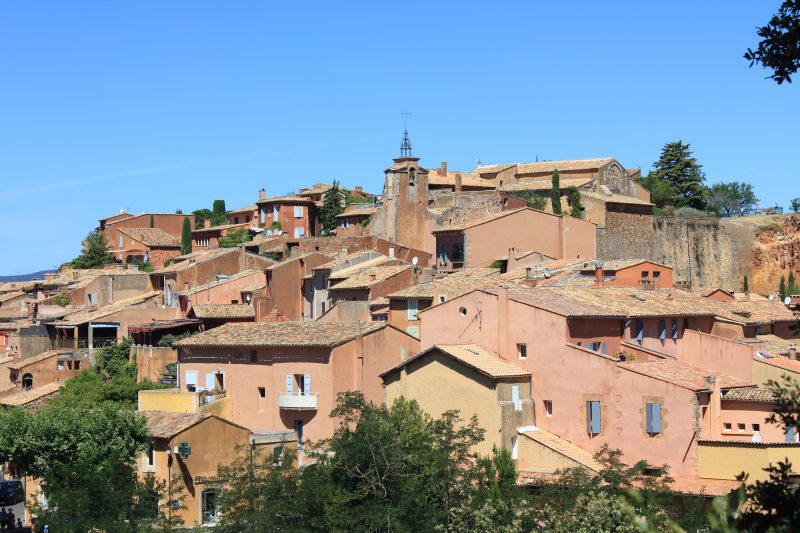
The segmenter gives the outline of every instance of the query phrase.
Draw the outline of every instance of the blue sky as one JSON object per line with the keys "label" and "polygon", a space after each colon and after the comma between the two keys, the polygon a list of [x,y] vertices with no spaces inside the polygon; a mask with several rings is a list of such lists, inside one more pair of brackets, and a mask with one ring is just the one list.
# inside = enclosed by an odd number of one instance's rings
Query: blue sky
{"label": "blue sky", "polygon": [[0,234],[4,247],[0,274],[16,274],[52,267],[77,255],[82,238],[102,218],[125,208],[131,212],[189,212],[222,197],[230,209],[253,203],[261,186],[271,194],[282,194],[314,182],[335,179],[380,193],[384,170],[398,152],[406,108],[414,153],[430,168],[446,160],[451,169],[471,170],[479,158],[484,163],[613,156],[629,167],[649,168],[665,142],[679,139],[691,143],[711,182],[736,179],[752,182],[764,206],[799,196],[797,147],[800,118],[800,82],[777,87],[760,68],[749,69],[741,54],[756,43],[755,27],[766,22],[781,2],[408,2],[266,2],[230,1],[48,2],[3,2],[0,6]]}

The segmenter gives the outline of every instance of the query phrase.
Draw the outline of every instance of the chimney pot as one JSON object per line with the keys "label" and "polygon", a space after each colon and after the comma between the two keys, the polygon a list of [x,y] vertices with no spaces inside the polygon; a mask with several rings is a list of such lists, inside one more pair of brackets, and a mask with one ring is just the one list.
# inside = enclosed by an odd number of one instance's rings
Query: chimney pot
{"label": "chimney pot", "polygon": [[455,192],[461,192],[462,190],[462,177],[461,173],[456,173],[455,176],[455,180],[454,184]]}
{"label": "chimney pot", "polygon": [[258,199],[261,200],[266,200],[266,195],[265,188],[261,188],[258,193]]}
{"label": "chimney pot", "polygon": [[603,266],[602,262],[598,261],[596,262],[595,263],[595,274],[596,284],[601,285],[603,281]]}
{"label": "chimney pot", "polygon": [[441,162],[439,172],[438,172],[440,176],[446,176],[447,174],[447,162]]}

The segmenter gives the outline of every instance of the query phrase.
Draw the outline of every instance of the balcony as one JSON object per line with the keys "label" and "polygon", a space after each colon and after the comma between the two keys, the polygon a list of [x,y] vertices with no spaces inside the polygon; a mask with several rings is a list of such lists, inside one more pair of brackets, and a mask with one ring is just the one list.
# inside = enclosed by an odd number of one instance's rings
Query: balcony
{"label": "balcony", "polygon": [[303,394],[301,393],[281,393],[280,392],[278,402],[280,409],[295,410],[317,410],[317,405],[318,393]]}
{"label": "balcony", "polygon": [[[57,338],[51,339],[51,349],[84,350],[89,349],[89,338],[80,337],[78,338]],[[117,344],[117,338],[111,338],[95,337],[92,341],[92,348],[95,349]]]}

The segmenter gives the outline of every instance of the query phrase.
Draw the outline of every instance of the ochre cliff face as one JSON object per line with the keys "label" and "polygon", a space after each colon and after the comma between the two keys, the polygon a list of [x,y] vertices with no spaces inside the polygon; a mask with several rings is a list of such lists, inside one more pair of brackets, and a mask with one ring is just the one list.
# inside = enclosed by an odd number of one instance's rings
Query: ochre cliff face
{"label": "ochre cliff face", "polygon": [[777,291],[781,276],[785,276],[788,281],[789,272],[793,272],[797,281],[800,270],[800,216],[794,215],[781,217],[776,217],[771,221],[755,227],[751,258],[749,268],[751,280],[749,279],[750,289],[762,293]]}

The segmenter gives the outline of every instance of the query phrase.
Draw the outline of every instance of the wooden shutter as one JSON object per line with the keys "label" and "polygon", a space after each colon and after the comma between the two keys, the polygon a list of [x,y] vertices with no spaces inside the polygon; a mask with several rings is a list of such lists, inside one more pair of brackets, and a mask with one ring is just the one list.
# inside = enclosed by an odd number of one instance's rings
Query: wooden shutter
{"label": "wooden shutter", "polygon": [[293,390],[293,377],[291,374],[287,374],[286,379],[286,391],[288,394],[292,394]]}
{"label": "wooden shutter", "polygon": [[418,311],[418,300],[415,298],[411,298],[407,300],[407,320],[416,320]]}
{"label": "wooden shutter", "polygon": [[660,320],[659,323],[659,339],[663,341],[666,337],[666,324],[665,320]]}
{"label": "wooden shutter", "polygon": [[311,377],[309,374],[305,374],[303,379],[304,391],[303,391],[305,395],[310,395],[311,393]]}
{"label": "wooden shutter", "polygon": [[662,404],[657,402],[652,404],[652,432],[659,435],[662,431]]}
{"label": "wooden shutter", "polygon": [[672,337],[673,341],[678,339],[678,321],[676,320],[672,320]]}
{"label": "wooden shutter", "polygon": [[793,426],[789,426],[786,428],[785,441],[785,442],[790,443],[796,442],[795,441],[795,434],[796,428]]}
{"label": "wooden shutter", "polygon": [[642,321],[638,320],[635,322],[636,332],[636,337],[639,342],[643,341],[644,335],[644,325]]}
{"label": "wooden shutter", "polygon": [[599,434],[601,431],[601,409],[599,401],[586,401],[587,419],[587,432],[591,434]]}

